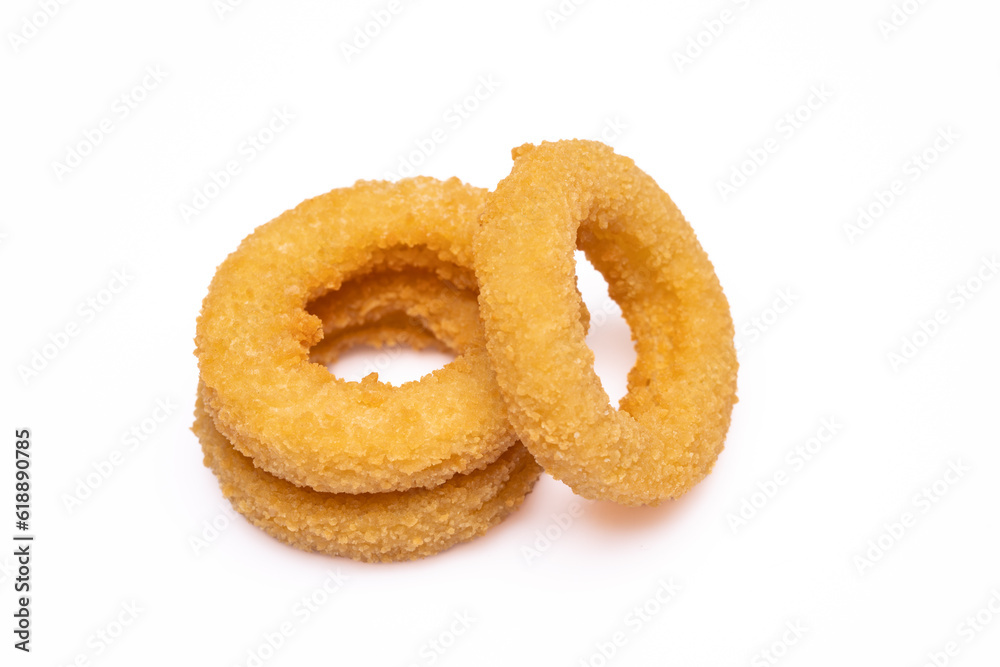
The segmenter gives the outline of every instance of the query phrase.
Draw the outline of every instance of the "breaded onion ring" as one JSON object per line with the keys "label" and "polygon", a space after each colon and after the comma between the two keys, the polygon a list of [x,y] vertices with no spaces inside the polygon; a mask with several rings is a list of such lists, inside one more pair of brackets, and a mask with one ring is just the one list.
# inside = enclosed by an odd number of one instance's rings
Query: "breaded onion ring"
{"label": "breaded onion ring", "polygon": [[425,269],[406,269],[397,271],[385,271],[355,279],[309,304],[307,310],[323,321],[324,338],[310,350],[310,361],[331,365],[343,350],[363,341],[376,347],[407,345],[415,349],[430,347],[455,354],[484,350],[485,342],[479,317],[477,291],[458,288]]}
{"label": "breaded onion ring", "polygon": [[[436,488],[382,493],[352,494],[323,493],[292,484],[255,467],[252,460],[236,451],[217,430],[202,400],[204,385],[200,385],[194,429],[202,444],[205,464],[216,474],[225,497],[252,523],[292,547],[365,561],[400,561],[427,556],[477,536],[512,512],[522,501],[540,475],[540,469],[520,443],[514,445],[498,459],[481,470],[455,476]],[[314,362],[329,364],[335,362],[339,354],[353,345],[406,345],[416,348],[432,345],[458,354],[483,344],[476,291],[456,288],[425,271],[406,269],[358,277],[309,304],[308,310],[323,321],[324,339],[309,352]]]}
{"label": "breaded onion ring", "polygon": [[429,331],[424,328],[416,321],[403,315],[392,315],[376,319],[368,324],[349,327],[341,331],[326,335],[322,341],[311,349],[309,358],[312,362],[331,367],[346,350],[363,345],[376,349],[409,347],[414,350],[430,349],[442,352],[452,352],[450,348],[442,343]]}
{"label": "breaded onion ring", "polygon": [[481,535],[518,507],[539,477],[541,470],[524,447],[518,443],[511,447],[499,458],[479,471],[457,475],[435,488],[371,494],[324,493],[296,486],[255,467],[252,460],[236,451],[219,432],[204,408],[203,390],[200,386],[193,429],[202,444],[205,464],[216,474],[223,493],[237,510],[252,523],[279,540],[300,549],[371,562],[401,561],[425,557]]}
{"label": "breaded onion ring", "polygon": [[[488,348],[517,435],[547,471],[587,498],[611,500],[628,505],[653,504],[682,494],[710,472],[723,446],[736,396],[737,363],[730,310],[713,268],[691,228],[666,193],[628,158],[615,155],[611,148],[594,141],[565,141],[515,148],[513,170],[489,197],[475,241],[476,269]],[[593,368],[593,354],[586,346],[575,285],[574,249],[580,248],[608,281],[610,296],[620,305],[636,345],[637,360],[628,377],[628,393],[615,411]]]}
{"label": "breaded onion ring", "polygon": [[371,379],[358,383],[338,379],[322,366],[309,361],[309,349],[322,338],[322,321],[305,309],[309,303],[355,277],[376,271],[410,267],[425,268],[460,288],[476,288],[472,267],[472,237],[486,192],[453,179],[414,178],[395,183],[363,182],[306,201],[250,234],[217,270],[199,316],[196,343],[207,408],[220,432],[260,468],[300,486],[336,493],[380,492],[436,486],[456,474],[484,468],[515,442],[485,349],[472,346],[445,367],[417,381],[394,387]]}

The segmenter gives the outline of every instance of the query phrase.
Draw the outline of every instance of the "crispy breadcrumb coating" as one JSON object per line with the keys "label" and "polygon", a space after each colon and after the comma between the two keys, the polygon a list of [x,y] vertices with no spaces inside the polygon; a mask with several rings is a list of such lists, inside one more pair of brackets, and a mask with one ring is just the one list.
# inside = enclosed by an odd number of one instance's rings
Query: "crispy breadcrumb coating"
{"label": "crispy breadcrumb coating", "polygon": [[370,377],[361,382],[345,382],[309,360],[309,351],[323,336],[322,321],[306,307],[353,278],[377,271],[411,268],[428,270],[460,289],[476,289],[472,267],[472,238],[487,192],[452,179],[413,178],[394,183],[364,182],[310,199],[254,231],[219,268],[204,301],[195,341],[206,405],[221,433],[257,466],[295,484],[327,492],[380,492],[438,485],[455,474],[484,468],[515,442],[487,354],[481,346],[471,346],[449,364],[417,381],[396,388]]}
{"label": "crispy breadcrumb coating", "polygon": [[538,479],[541,470],[521,444],[510,447],[501,457],[484,468],[468,474],[460,474],[433,488],[370,494],[325,493],[297,486],[255,467],[251,459],[239,453],[219,432],[204,408],[203,391],[199,391],[193,429],[202,444],[205,464],[216,474],[223,493],[237,510],[256,526],[283,542],[300,549],[371,562],[411,560],[427,556],[481,535],[517,508]]}
{"label": "crispy breadcrumb coating", "polygon": [[[729,307],[712,265],[691,228],[667,194],[631,161],[598,142],[574,140],[523,146],[513,151],[514,169],[489,196],[475,241],[476,267],[487,345],[517,435],[547,471],[585,497],[630,505],[653,504],[683,494],[710,472],[724,444],[736,395],[737,362]],[[580,301],[575,285],[574,251],[579,247],[608,281],[610,295],[621,307],[636,345],[637,360],[628,377],[628,392],[616,410],[601,386],[578,314]]]}

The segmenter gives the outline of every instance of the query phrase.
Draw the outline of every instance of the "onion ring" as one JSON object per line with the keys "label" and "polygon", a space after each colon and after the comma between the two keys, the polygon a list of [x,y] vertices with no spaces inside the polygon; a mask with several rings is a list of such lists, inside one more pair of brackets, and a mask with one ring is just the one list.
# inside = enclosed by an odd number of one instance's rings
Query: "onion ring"
{"label": "onion ring", "polygon": [[[488,198],[475,241],[476,267],[487,345],[517,435],[546,470],[584,496],[632,505],[653,504],[682,494],[710,472],[724,443],[736,397],[737,362],[729,307],[713,267],[694,233],[667,194],[631,161],[599,142],[567,141],[515,148],[513,170]],[[610,296],[620,305],[636,345],[637,361],[628,376],[628,392],[615,411],[597,376],[578,316],[579,298],[574,288],[574,250],[579,246],[608,282]]]}
{"label": "onion ring", "polygon": [[307,312],[306,305],[353,278],[376,271],[406,267],[425,268],[459,288],[475,288],[471,241],[486,192],[452,179],[413,178],[394,183],[363,182],[306,201],[253,232],[217,270],[198,321],[196,343],[207,408],[220,432],[258,467],[297,485],[334,493],[384,492],[436,486],[456,474],[484,468],[515,442],[486,351],[472,347],[449,364],[418,381],[395,388],[377,381],[346,382],[309,360],[309,349],[323,336],[321,319]]}
{"label": "onion ring", "polygon": [[255,467],[251,459],[239,453],[219,432],[205,409],[202,386],[197,400],[194,429],[202,445],[205,463],[216,475],[223,493],[235,508],[253,524],[279,540],[296,548],[371,562],[401,561],[425,557],[481,535],[517,508],[538,479],[541,469],[522,445],[513,445],[498,459],[480,470],[467,474],[459,474],[435,488],[370,494],[324,493],[296,486]]}
{"label": "onion ring", "polygon": [[[399,561],[427,556],[480,535],[517,508],[542,471],[519,442],[482,470],[458,475],[431,489],[359,494],[319,492],[292,484],[255,467],[251,459],[239,453],[217,429],[202,399],[206,388],[200,384],[194,429],[202,444],[205,463],[217,477],[224,495],[249,521],[277,539],[297,548],[366,561]],[[357,277],[308,305],[308,310],[323,321],[324,339],[309,352],[313,362],[332,364],[340,353],[355,344],[382,345],[437,346],[459,355],[484,344],[475,291],[456,288],[425,271],[407,269]]]}
{"label": "onion ring", "polygon": [[432,333],[424,328],[417,322],[404,316],[387,316],[366,324],[351,327],[326,337],[310,351],[310,361],[329,367],[336,363],[345,350],[359,346],[365,345],[375,349],[408,347],[414,350],[432,349],[442,352],[451,352],[450,348],[441,343]]}
{"label": "onion ring", "polygon": [[458,355],[484,350],[485,341],[478,313],[477,291],[460,289],[448,282],[441,280],[428,270],[406,269],[397,271],[385,271],[355,279],[309,304],[306,310],[322,319],[324,338],[310,350],[310,361],[327,365],[332,364],[344,349],[361,342],[377,347],[407,345],[415,349],[433,348]]}

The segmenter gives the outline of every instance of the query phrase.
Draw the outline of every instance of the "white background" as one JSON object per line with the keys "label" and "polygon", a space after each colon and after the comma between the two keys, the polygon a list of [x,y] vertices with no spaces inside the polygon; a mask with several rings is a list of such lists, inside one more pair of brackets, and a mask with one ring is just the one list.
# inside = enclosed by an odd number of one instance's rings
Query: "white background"
{"label": "white background", "polygon": [[[33,653],[13,651],[11,548],[1,549],[3,664],[242,665],[287,620],[294,632],[264,665],[466,665],[470,664],[761,665],[923,664],[954,641],[947,665],[996,665],[1000,639],[1000,571],[998,400],[1000,280],[982,263],[1000,252],[996,201],[1000,57],[996,34],[1000,4],[984,1],[905,3],[912,14],[887,36],[879,27],[900,0],[809,3],[790,0],[562,3],[568,16],[556,22],[557,2],[404,2],[389,24],[349,61],[342,49],[387,2],[246,2],[221,16],[211,0],[164,3],[69,2],[32,33],[38,1],[10,0],[3,6],[0,243],[4,351],[0,539],[13,534],[13,430],[32,428],[34,476]],[[741,346],[740,397],[724,453],[712,475],[683,499],[647,510],[586,503],[565,530],[553,518],[577,506],[569,489],[545,476],[520,511],[485,537],[419,563],[368,565],[294,551],[228,514],[189,428],[197,374],[192,341],[199,304],[217,264],[254,228],[309,196],[392,172],[439,126],[446,138],[415,171],[492,188],[510,169],[510,148],[531,140],[605,137],[659,181],[692,222],[729,296]],[[613,317],[592,335],[606,385],[618,394],[630,360],[624,325]],[[197,216],[180,211],[233,158],[241,171]],[[859,237],[844,230],[898,178],[904,191]],[[275,108],[295,117],[252,161],[240,145],[267,125]],[[72,511],[64,499],[117,449],[122,462]],[[337,570],[349,579],[305,620],[293,608]],[[67,175],[55,166],[105,119],[112,131]],[[71,323],[80,331],[26,381],[18,370]],[[137,448],[127,451],[122,436],[152,416],[159,400],[176,406]],[[787,457],[817,433],[826,418],[842,426],[804,466]],[[776,151],[726,198],[718,187],[766,144]],[[939,309],[946,318],[903,365],[890,360]],[[914,181],[911,158],[931,148],[940,130],[958,135]],[[459,124],[448,110],[476,92],[481,76],[498,83]],[[117,270],[132,277],[93,318],[85,300],[100,297]],[[109,646],[97,638],[133,602],[142,610]],[[945,476],[952,462],[968,469],[930,503],[917,496]],[[656,601],[661,579],[681,587],[668,603]],[[136,93],[148,68],[160,68],[166,78]],[[587,280],[591,310],[604,308],[598,281]],[[459,637],[449,635],[456,613],[474,619]],[[906,513],[914,519],[896,538],[885,532]],[[145,98],[124,118],[122,94]],[[798,110],[803,121],[790,133],[784,117]],[[830,98],[803,109],[815,88]],[[427,645],[437,639],[452,645],[441,655]],[[979,632],[964,623],[983,608]],[[210,538],[196,555],[191,537]]]}

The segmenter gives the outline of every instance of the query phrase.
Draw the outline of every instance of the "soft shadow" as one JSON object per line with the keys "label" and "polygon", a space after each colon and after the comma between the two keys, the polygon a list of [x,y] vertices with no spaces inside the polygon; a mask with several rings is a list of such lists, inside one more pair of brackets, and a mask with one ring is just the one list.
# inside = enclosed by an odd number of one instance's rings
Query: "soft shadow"
{"label": "soft shadow", "polygon": [[660,528],[682,512],[691,504],[694,496],[699,493],[700,484],[677,500],[667,500],[656,506],[629,507],[608,501],[596,501],[591,504],[579,522],[590,525],[597,530],[607,532],[633,532]]}

